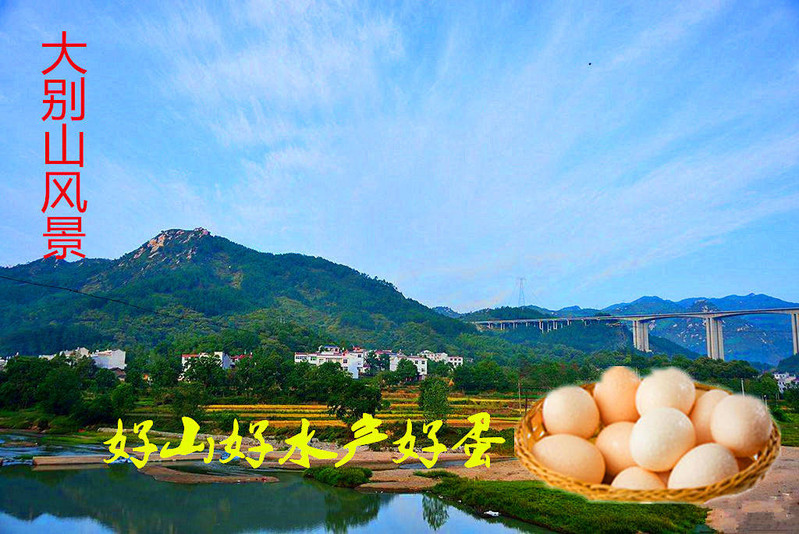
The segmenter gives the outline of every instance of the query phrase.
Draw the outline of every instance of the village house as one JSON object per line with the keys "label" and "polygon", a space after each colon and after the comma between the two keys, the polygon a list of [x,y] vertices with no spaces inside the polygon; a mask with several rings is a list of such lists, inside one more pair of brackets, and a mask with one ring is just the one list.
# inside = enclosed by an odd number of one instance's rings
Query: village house
{"label": "village house", "polygon": [[799,387],[799,378],[791,373],[785,372],[783,373],[774,373],[773,376],[777,383],[780,394],[784,393],[785,390],[791,388]]}
{"label": "village house", "polygon": [[126,367],[126,351],[118,349],[109,349],[101,351],[90,352],[86,347],[79,347],[72,350],[67,350],[54,354],[45,354],[37,356],[40,358],[51,360],[58,354],[62,354],[67,358],[71,360],[76,360],[84,357],[88,357],[92,359],[97,367],[112,370],[118,370],[123,371]]}
{"label": "village house", "polygon": [[327,362],[331,362],[339,364],[342,368],[350,373],[354,378],[358,378],[363,371],[365,365],[364,360],[366,352],[357,347],[352,351],[343,350],[336,346],[328,345],[318,347],[317,352],[311,353],[295,353],[294,359],[295,363],[308,363],[312,365],[319,366]]}
{"label": "village house", "polygon": [[445,362],[455,367],[463,365],[465,359],[461,356],[451,356],[444,352],[437,353],[427,350],[422,351],[416,355],[411,356],[385,349],[371,351],[357,346],[349,350],[331,345],[319,346],[317,352],[301,353],[295,353],[294,358],[295,363],[307,363],[318,366],[328,362],[337,363],[356,378],[368,370],[367,356],[371,353],[389,358],[389,370],[395,371],[400,361],[406,359],[412,362],[417,369],[418,374],[422,379],[428,375],[428,361]]}
{"label": "village house", "polygon": [[449,355],[445,352],[434,353],[428,350],[424,350],[419,353],[418,356],[424,357],[431,361],[440,362],[444,362],[448,363],[454,367],[457,367],[463,365],[464,361],[462,356],[453,356]]}
{"label": "village house", "polygon": [[126,366],[126,352],[119,349],[109,349],[107,350],[95,352],[89,355],[94,361],[98,368],[125,370]]}

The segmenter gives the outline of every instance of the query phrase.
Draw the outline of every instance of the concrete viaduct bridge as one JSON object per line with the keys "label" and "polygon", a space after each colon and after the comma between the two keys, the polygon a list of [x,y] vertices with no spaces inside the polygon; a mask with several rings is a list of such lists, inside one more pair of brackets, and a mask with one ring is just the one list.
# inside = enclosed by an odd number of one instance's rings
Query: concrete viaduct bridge
{"label": "concrete viaduct bridge", "polygon": [[757,309],[726,311],[688,312],[658,314],[574,317],[476,321],[472,323],[481,329],[497,329],[502,330],[525,326],[537,326],[544,333],[578,322],[585,324],[593,322],[629,322],[632,328],[634,348],[644,352],[651,352],[649,345],[649,330],[648,323],[663,319],[684,318],[702,319],[705,325],[707,354],[712,359],[724,359],[724,347],[722,327],[722,319],[730,317],[764,314],[782,314],[790,316],[792,333],[793,354],[799,354],[799,308],[775,308],[771,309]]}

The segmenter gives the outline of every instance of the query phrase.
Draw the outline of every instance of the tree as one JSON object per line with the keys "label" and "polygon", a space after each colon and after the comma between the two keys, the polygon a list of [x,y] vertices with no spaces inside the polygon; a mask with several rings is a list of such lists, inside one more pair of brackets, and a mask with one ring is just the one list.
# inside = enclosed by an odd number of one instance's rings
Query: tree
{"label": "tree", "polygon": [[246,395],[252,395],[259,399],[267,399],[284,387],[284,378],[292,371],[286,367],[288,362],[276,355],[256,354],[252,356],[240,359],[236,365],[233,382],[238,393]]}
{"label": "tree", "polygon": [[347,371],[343,370],[339,364],[332,362],[327,362],[319,366],[313,368],[310,373],[306,394],[309,400],[315,400],[321,402],[327,402],[332,396],[345,389],[352,381],[352,377]]}
{"label": "tree", "polygon": [[441,420],[446,423],[447,416],[450,412],[450,405],[448,399],[449,386],[443,378],[429,376],[421,383],[418,404],[424,415],[426,422]]}
{"label": "tree", "polygon": [[390,358],[388,354],[382,353],[379,354],[374,351],[370,351],[365,358],[365,362],[367,365],[369,370],[369,374],[373,376],[380,372],[389,370],[390,364]]}
{"label": "tree", "polygon": [[204,415],[204,411],[203,407],[207,402],[207,393],[205,388],[201,385],[197,383],[182,383],[172,391],[172,398],[171,406],[173,414],[176,418],[189,417],[197,421],[201,421]]}
{"label": "tree", "polygon": [[40,358],[18,357],[10,358],[3,372],[0,372],[0,406],[14,409],[30,407],[37,401],[37,389],[51,368],[52,363]]}
{"label": "tree", "polygon": [[111,390],[119,384],[119,380],[112,370],[101,368],[94,373],[93,381],[97,391],[102,392],[106,392]]}
{"label": "tree", "polygon": [[136,396],[135,388],[131,384],[125,383],[119,383],[113,390],[110,395],[115,419],[123,416],[131,411],[135,408]]}
{"label": "tree", "polygon": [[339,419],[349,424],[353,423],[362,417],[366,413],[373,415],[381,405],[382,399],[381,393],[379,389],[368,385],[363,382],[355,380],[352,380],[343,390],[333,393],[328,401],[329,413],[336,416]]}
{"label": "tree", "polygon": [[59,365],[49,371],[37,389],[37,397],[46,411],[57,415],[67,415],[81,402],[81,388],[82,384],[80,376],[77,371],[70,367]]}
{"label": "tree", "polygon": [[224,386],[227,378],[225,371],[221,366],[218,358],[211,356],[199,356],[191,358],[184,373],[185,381],[198,383],[210,390],[218,390]]}
{"label": "tree", "polygon": [[434,375],[444,377],[450,376],[454,370],[454,366],[450,363],[446,361],[432,361],[432,360],[428,362],[428,375]]}
{"label": "tree", "polygon": [[150,376],[153,386],[158,387],[170,387],[176,385],[181,372],[181,359],[175,356],[156,353],[151,357],[149,368]]}
{"label": "tree", "polygon": [[399,383],[406,383],[415,380],[418,375],[417,367],[409,360],[405,359],[401,359],[398,364],[395,374]]}
{"label": "tree", "polygon": [[82,356],[75,361],[70,363],[72,364],[79,375],[85,387],[90,387],[91,382],[95,380],[98,369],[94,360],[87,356]]}

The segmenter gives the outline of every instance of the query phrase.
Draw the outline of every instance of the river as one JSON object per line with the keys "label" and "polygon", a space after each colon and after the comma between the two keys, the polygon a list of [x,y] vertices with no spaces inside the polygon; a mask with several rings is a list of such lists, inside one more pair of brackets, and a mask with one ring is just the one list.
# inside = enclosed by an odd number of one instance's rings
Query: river
{"label": "river", "polygon": [[[336,488],[302,478],[299,473],[275,470],[255,470],[260,474],[278,477],[278,483],[216,484],[184,485],[157,481],[139,472],[132,466],[124,464],[98,468],[48,471],[35,470],[29,465],[6,465],[0,468],[0,533],[40,533],[76,532],[89,534],[116,532],[155,533],[328,532],[547,532],[519,521],[479,517],[432,496],[417,494],[376,494]],[[184,469],[218,473],[222,471],[254,474],[248,467],[198,463],[183,464]]]}

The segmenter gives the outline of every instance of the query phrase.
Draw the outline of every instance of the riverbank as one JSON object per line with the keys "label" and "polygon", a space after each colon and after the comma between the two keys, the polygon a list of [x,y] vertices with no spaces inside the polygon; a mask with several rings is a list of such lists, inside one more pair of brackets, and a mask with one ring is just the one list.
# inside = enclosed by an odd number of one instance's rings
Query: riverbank
{"label": "riverbank", "polygon": [[[418,462],[394,463],[402,455],[395,451],[373,451],[363,446],[346,466],[367,468],[374,471],[369,481],[355,488],[362,494],[391,494],[428,493],[450,499],[481,513],[489,510],[542,525],[552,529],[565,531],[562,525],[533,519],[540,513],[542,518],[549,514],[543,504],[561,503],[566,506],[574,496],[543,486],[516,459],[492,454],[491,467],[464,468],[463,464],[468,455],[448,452],[441,455],[435,470],[427,470]],[[782,447],[781,453],[769,473],[752,489],[742,494],[711,500],[699,509],[707,513],[707,526],[726,532],[771,531],[788,533],[793,525],[789,522],[799,516],[799,447]],[[147,465],[143,472],[158,480],[180,484],[271,482],[262,476],[251,477],[243,472],[204,474],[191,473],[161,465]],[[49,470],[87,468],[87,457],[51,456],[38,463],[38,467]],[[298,471],[304,468],[291,462],[279,463],[287,450],[269,452],[261,468]],[[506,494],[523,495],[541,502],[541,508],[529,508],[517,499],[503,500]],[[580,514],[596,515],[598,507],[619,503],[591,503],[580,501],[592,505],[586,508],[574,503],[567,506],[580,510]],[[340,457],[347,451],[331,443],[314,442],[312,446],[333,451]],[[443,479],[419,476],[432,471],[448,473]],[[320,461],[312,458],[311,464],[317,467],[333,465],[336,460]],[[94,452],[95,467],[104,467],[103,457]],[[633,510],[654,509],[647,505],[627,504]],[[300,455],[296,450],[291,458],[298,459]],[[91,440],[94,436],[80,436]],[[159,436],[160,440],[173,437]],[[528,520],[524,514],[532,514]]]}

